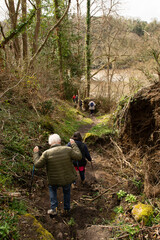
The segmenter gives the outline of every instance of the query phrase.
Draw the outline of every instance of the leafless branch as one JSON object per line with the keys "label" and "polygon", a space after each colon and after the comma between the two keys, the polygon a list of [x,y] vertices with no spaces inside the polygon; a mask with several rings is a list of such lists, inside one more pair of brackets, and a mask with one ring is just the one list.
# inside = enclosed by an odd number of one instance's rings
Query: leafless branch
{"label": "leafless branch", "polygon": [[30,67],[39,53],[40,53],[47,41],[52,31],[59,25],[66,15],[68,11],[70,6],[71,0],[69,0],[68,5],[64,13],[57,23],[50,29],[46,37],[41,45],[31,59],[29,63],[28,67]]}
{"label": "leafless branch", "polygon": [[3,28],[1,24],[1,21],[0,23],[0,27],[2,35],[4,38],[5,39],[6,38],[4,33]]}
{"label": "leafless branch", "polygon": [[5,3],[9,11],[9,6],[7,0],[5,0]]}
{"label": "leafless branch", "polygon": [[12,32],[9,34],[9,36],[4,39],[0,44],[0,48],[2,48],[13,38],[21,32],[24,28],[24,26],[25,28],[27,24],[30,23],[30,22],[35,15],[35,11],[36,12],[35,10],[31,15],[29,19],[17,29],[16,29]]}
{"label": "leafless branch", "polygon": [[111,142],[112,142],[120,154],[122,158],[122,161],[129,167],[134,171],[139,174],[142,174],[136,169],[134,169],[136,168],[132,166],[126,159],[124,155],[122,150],[116,142],[110,137]]}

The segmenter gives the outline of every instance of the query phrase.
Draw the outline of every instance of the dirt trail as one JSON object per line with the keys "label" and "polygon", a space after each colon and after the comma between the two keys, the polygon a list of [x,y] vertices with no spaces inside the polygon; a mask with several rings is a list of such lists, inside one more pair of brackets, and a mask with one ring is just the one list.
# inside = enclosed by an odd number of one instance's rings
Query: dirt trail
{"label": "dirt trail", "polygon": [[95,119],[97,118],[93,116],[92,118],[91,116],[91,118],[93,122],[94,123],[90,124],[84,125],[79,128],[79,132],[81,133],[82,137],[94,126],[98,124],[100,121],[101,120]]}
{"label": "dirt trail", "polygon": [[[35,175],[34,185],[32,197],[32,204],[38,209],[32,214],[36,216],[37,221],[38,220],[42,223],[44,228],[48,230],[55,238],[57,240],[87,240],[108,239],[108,233],[106,230],[102,231],[102,228],[93,228],[92,225],[101,225],[111,218],[113,206],[114,208],[117,204],[117,196],[113,192],[112,186],[113,186],[119,183],[119,180],[114,176],[112,171],[109,173],[107,156],[105,157],[97,153],[97,149],[89,149],[93,160],[92,166],[88,161],[86,168],[86,184],[82,185],[79,176],[77,182],[77,188],[71,190],[71,210],[69,216],[63,216],[62,212],[63,208],[63,195],[62,190],[60,187],[57,194],[59,203],[58,209],[59,211],[59,215],[52,219],[47,215],[47,211],[50,207],[49,195],[47,183],[45,173],[43,177],[40,174],[38,170],[36,170]],[[20,224],[21,234],[21,239],[28,239],[37,240],[37,236],[34,230],[29,232],[25,230],[26,222],[24,221]],[[83,136],[91,127],[98,122],[93,117],[94,123],[91,125],[87,125],[80,128],[79,130]],[[102,193],[108,188],[112,188],[105,194]],[[101,194],[102,194],[102,197],[96,197]],[[107,198],[105,196],[110,193]],[[115,193],[116,186],[114,190]]]}

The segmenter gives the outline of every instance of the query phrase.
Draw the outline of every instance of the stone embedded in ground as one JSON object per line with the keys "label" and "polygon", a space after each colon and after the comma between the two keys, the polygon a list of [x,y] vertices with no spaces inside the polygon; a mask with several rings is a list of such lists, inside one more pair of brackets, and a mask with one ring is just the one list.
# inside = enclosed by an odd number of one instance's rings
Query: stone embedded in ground
{"label": "stone embedded in ground", "polygon": [[133,217],[134,217],[136,221],[144,221],[142,222],[146,224],[151,216],[153,215],[153,209],[151,205],[143,204],[141,203],[139,203],[133,207],[132,211]]}

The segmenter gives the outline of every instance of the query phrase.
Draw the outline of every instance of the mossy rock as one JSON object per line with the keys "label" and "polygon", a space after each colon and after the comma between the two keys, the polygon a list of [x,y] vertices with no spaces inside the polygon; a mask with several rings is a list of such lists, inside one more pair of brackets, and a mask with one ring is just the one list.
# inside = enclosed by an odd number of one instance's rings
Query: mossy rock
{"label": "mossy rock", "polygon": [[140,203],[139,203],[133,207],[132,212],[133,215],[136,221],[143,221],[144,224],[147,224],[152,216],[153,214],[153,209],[151,205],[144,204]]}
{"label": "mossy rock", "polygon": [[43,227],[37,220],[33,215],[29,214],[25,214],[25,215],[20,216],[19,224],[20,234],[21,239],[25,238],[35,240],[55,240],[51,233],[50,233],[44,228]]}
{"label": "mossy rock", "polygon": [[87,142],[89,144],[93,144],[98,138],[95,134],[91,133],[86,133],[84,137],[83,138],[84,142]]}
{"label": "mossy rock", "polygon": [[89,145],[91,145],[102,144],[102,145],[110,142],[109,135],[103,135],[99,136],[93,133],[86,133],[84,137],[83,138],[84,142],[85,142]]}

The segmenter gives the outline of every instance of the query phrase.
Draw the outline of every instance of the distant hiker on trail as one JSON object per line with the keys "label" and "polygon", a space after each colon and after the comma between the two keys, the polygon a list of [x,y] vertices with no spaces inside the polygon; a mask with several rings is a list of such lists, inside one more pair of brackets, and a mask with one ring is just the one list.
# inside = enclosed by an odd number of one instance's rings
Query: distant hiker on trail
{"label": "distant hiker on trail", "polygon": [[83,100],[79,99],[79,107],[81,111],[82,109],[82,101]]}
{"label": "distant hiker on trail", "polygon": [[50,200],[51,204],[51,208],[52,209],[48,210],[48,214],[53,216],[58,214],[57,213],[58,202],[57,197],[57,190],[58,186],[63,188],[64,202],[64,213],[68,213],[70,209],[70,191],[71,183],[73,183],[76,179],[77,175],[72,162],[74,160],[79,161],[77,160],[81,160],[82,156],[82,155],[77,145],[73,139],[70,139],[70,142],[71,148],[70,148],[66,146],[61,146],[61,139],[59,135],[57,134],[53,134],[48,137],[48,142],[51,147],[47,150],[42,153],[41,157],[39,157],[39,148],[36,146],[33,150],[34,154],[33,155],[35,167],[39,168],[44,167],[46,167],[47,174],[49,186]]}
{"label": "distant hiker on trail", "polygon": [[76,104],[78,104],[78,94],[77,96],[76,94],[75,99]]}
{"label": "distant hiker on trail", "polygon": [[90,112],[91,116],[92,116],[95,110],[95,106],[96,106],[95,102],[91,100],[88,105],[89,107]]}
{"label": "distant hiker on trail", "polygon": [[72,98],[74,103],[75,103],[76,99],[75,93]]}
{"label": "distant hiker on trail", "polygon": [[[73,164],[77,172],[78,170],[79,172],[79,173],[81,180],[82,184],[86,183],[85,182],[85,167],[87,163],[86,159],[91,162],[92,160],[86,144],[85,145],[82,141],[82,137],[80,133],[81,132],[75,132],[72,138],[74,139],[82,154],[82,159],[79,161],[78,161],[75,159],[74,158]],[[71,145],[70,141],[67,145],[68,146],[70,147]],[[75,185],[75,183],[74,181],[74,185],[72,184],[73,189]]]}

